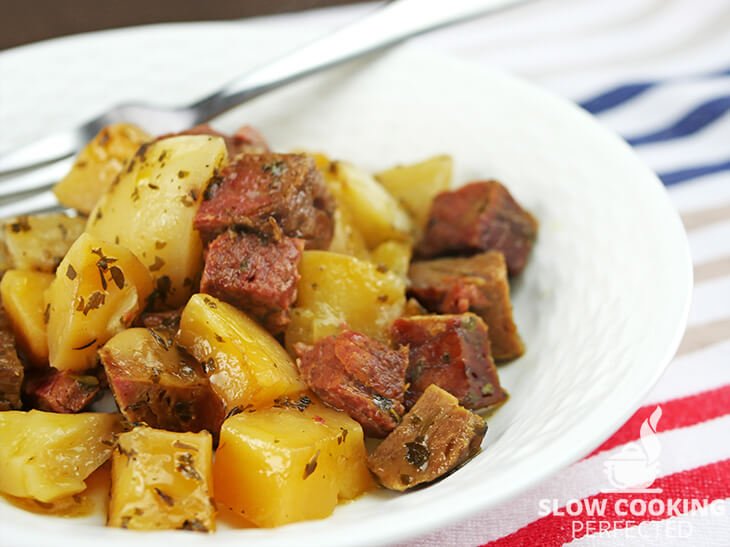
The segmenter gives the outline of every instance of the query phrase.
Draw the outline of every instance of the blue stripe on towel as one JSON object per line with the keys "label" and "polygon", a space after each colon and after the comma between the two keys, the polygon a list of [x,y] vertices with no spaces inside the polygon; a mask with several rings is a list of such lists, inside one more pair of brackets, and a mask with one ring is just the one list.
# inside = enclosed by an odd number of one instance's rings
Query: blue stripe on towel
{"label": "blue stripe on towel", "polygon": [[580,106],[592,114],[596,114],[612,108],[630,100],[656,85],[654,81],[653,82],[637,83],[620,86],[601,94],[594,98],[581,103]]}
{"label": "blue stripe on towel", "polygon": [[671,185],[683,182],[703,176],[718,173],[724,171],[730,170],[730,160],[726,160],[718,163],[692,167],[657,175],[665,185]]}
{"label": "blue stripe on towel", "polygon": [[[693,79],[692,77],[686,77],[678,76],[678,77],[652,81],[638,82],[619,86],[602,93],[595,97],[579,103],[581,107],[593,114],[598,114],[622,104],[642,94],[648,90],[656,86],[661,84]],[[730,75],[730,68],[703,75],[697,75],[695,79],[709,78]]]}
{"label": "blue stripe on towel", "polygon": [[677,121],[666,128],[643,135],[627,139],[627,142],[633,146],[659,142],[673,139],[688,136],[704,128],[725,114],[730,108],[730,96],[724,96],[710,100],[696,107]]}

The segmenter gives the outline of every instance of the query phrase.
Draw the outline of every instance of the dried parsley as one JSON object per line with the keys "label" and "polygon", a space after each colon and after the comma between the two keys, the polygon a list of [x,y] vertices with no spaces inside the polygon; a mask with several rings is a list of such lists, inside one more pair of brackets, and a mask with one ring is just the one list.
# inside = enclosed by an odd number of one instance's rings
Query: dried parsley
{"label": "dried parsley", "polygon": [[303,479],[306,479],[316,470],[318,461],[318,457],[320,453],[320,450],[317,451],[313,457],[305,466],[303,477]]}
{"label": "dried parsley", "polygon": [[154,491],[160,498],[163,502],[169,506],[174,506],[174,500],[172,497],[161,490],[155,486]]}

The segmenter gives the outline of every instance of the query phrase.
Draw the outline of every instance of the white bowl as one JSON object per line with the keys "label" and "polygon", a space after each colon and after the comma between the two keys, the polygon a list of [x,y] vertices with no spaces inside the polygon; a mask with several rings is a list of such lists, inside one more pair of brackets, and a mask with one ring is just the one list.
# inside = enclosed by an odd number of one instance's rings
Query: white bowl
{"label": "white bowl", "polygon": [[[507,499],[581,457],[600,444],[630,416],[674,354],[685,325],[691,288],[691,264],[683,228],[658,179],[640,162],[627,145],[578,108],[511,76],[408,47],[310,79],[269,95],[227,114],[217,125],[227,131],[247,122],[261,129],[277,150],[300,148],[319,150],[375,170],[445,152],[455,157],[457,183],[489,178],[501,179],[540,222],[540,235],[526,271],[512,288],[516,320],[528,350],[518,361],[500,368],[500,375],[512,398],[490,421],[483,452],[455,474],[429,487],[400,496],[380,491],[338,508],[332,517],[268,530],[221,529],[211,536],[184,532],[139,533],[103,528],[103,516],[67,520],[30,514],[0,501],[1,545],[99,546],[158,545],[165,540],[180,545],[368,545],[401,540],[448,524]],[[184,102],[220,84],[268,55],[296,44],[297,29],[228,23],[152,26],[72,37],[0,53],[5,107],[0,113],[4,147],[92,116],[108,104],[135,97],[157,102]]]}

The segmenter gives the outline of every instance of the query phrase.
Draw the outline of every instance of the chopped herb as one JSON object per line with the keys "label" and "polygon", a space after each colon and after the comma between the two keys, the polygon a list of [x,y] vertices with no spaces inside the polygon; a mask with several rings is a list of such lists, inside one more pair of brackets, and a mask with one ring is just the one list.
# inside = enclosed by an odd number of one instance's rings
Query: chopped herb
{"label": "chopped herb", "polygon": [[217,307],[216,303],[210,300],[209,298],[205,297],[204,300],[205,304],[210,308],[213,309],[217,309]]}
{"label": "chopped herb", "polygon": [[220,342],[218,343],[223,343],[224,341],[224,340],[220,335],[216,333],[215,336],[216,341]]}
{"label": "chopped herb", "polygon": [[244,273],[248,271],[250,263],[249,257],[244,257],[240,262],[238,268],[240,272]]}
{"label": "chopped herb", "polygon": [[378,294],[377,301],[380,303],[384,303],[388,301],[388,295],[386,294],[380,294],[379,296]]}
{"label": "chopped herb", "polygon": [[445,352],[441,357],[442,364],[443,363],[449,363],[451,360],[450,354],[447,352]]}
{"label": "chopped herb", "polygon": [[163,151],[158,158],[158,162],[162,162],[165,158],[167,154],[167,152],[168,151],[164,150]]}
{"label": "chopped herb", "polygon": [[155,256],[155,260],[153,264],[149,266],[149,270],[154,272],[159,270],[165,265],[165,261],[161,258],[159,256]]}
{"label": "chopped herb", "polygon": [[97,377],[89,375],[82,376],[76,377],[76,381],[83,392],[90,393],[95,392],[99,387],[99,380]]}
{"label": "chopped herb", "polygon": [[302,412],[311,405],[311,399],[307,396],[301,396],[297,401],[293,401],[287,397],[283,397],[275,399],[274,404],[275,407],[282,408],[287,407],[296,409]]}
{"label": "chopped herb", "polygon": [[202,477],[194,467],[194,457],[190,452],[186,452],[177,456],[177,463],[176,470],[188,478],[193,480],[202,481]]}
{"label": "chopped herb", "polygon": [[72,350],[82,350],[87,348],[93,345],[97,340],[95,337],[94,339],[87,343],[81,346],[72,348]]}
{"label": "chopped herb", "polygon": [[155,190],[159,190],[159,186],[155,184],[151,183],[148,183],[148,187],[151,189]]}
{"label": "chopped herb", "polygon": [[104,304],[105,300],[105,293],[98,291],[96,291],[90,295],[86,304],[83,310],[83,314],[87,315],[89,311],[97,309]]}
{"label": "chopped herb", "polygon": [[183,178],[187,177],[189,174],[189,172],[184,170],[179,170],[177,176],[182,179]]}
{"label": "chopped herb", "polygon": [[163,502],[169,506],[174,506],[174,500],[172,497],[161,490],[155,486],[154,491],[160,498]]}
{"label": "chopped herb", "polygon": [[66,276],[68,279],[73,280],[77,277],[77,274],[75,270],[71,264],[69,264],[67,269]]}
{"label": "chopped herb", "polygon": [[124,275],[121,269],[117,266],[112,266],[109,271],[113,281],[117,286],[120,290],[124,287],[125,279]]}
{"label": "chopped herb", "polygon": [[169,349],[167,342],[160,336],[157,332],[150,328],[148,328],[148,330],[157,343],[161,346],[163,350],[168,351]]}
{"label": "chopped herb", "polygon": [[190,445],[179,440],[177,440],[173,443],[173,447],[185,450],[192,450],[197,452],[199,450],[194,446]]}
{"label": "chopped herb", "polygon": [[143,143],[136,152],[134,157],[139,158],[141,162],[145,162],[147,159],[146,154],[148,149],[150,145],[150,143]]}
{"label": "chopped herb", "polygon": [[420,470],[424,470],[427,464],[430,454],[427,446],[423,443],[423,439],[417,436],[416,441],[405,443],[406,453],[405,458],[407,462]]}
{"label": "chopped herb", "polygon": [[135,187],[130,197],[131,197],[132,201],[136,202],[137,201],[139,200],[139,188],[137,187]]}
{"label": "chopped herb", "polygon": [[30,225],[29,220],[27,216],[20,216],[14,222],[10,224],[10,230],[14,233],[18,233],[28,231],[32,229]]}
{"label": "chopped herb", "polygon": [[43,323],[48,325],[50,313],[50,303],[46,305],[43,315]]}
{"label": "chopped herb", "polygon": [[208,374],[216,370],[216,364],[214,358],[213,359],[212,357],[207,360],[202,362],[201,364],[205,373]]}
{"label": "chopped herb", "polygon": [[277,178],[281,175],[286,172],[288,167],[285,161],[281,160],[277,160],[270,163],[266,164],[262,166],[262,172],[271,174],[273,177]]}
{"label": "chopped herb", "polygon": [[378,263],[376,267],[376,270],[380,273],[387,273],[389,269],[386,265],[382,263]]}
{"label": "chopped herb", "polygon": [[199,532],[209,532],[208,528],[198,519],[192,519],[190,520],[185,520],[182,525],[180,529],[185,530]]}
{"label": "chopped herb", "polygon": [[207,201],[213,198],[217,192],[218,189],[223,182],[224,178],[216,173],[215,172],[209,181],[203,194],[203,200]]}
{"label": "chopped herb", "polygon": [[155,243],[155,247],[158,251],[166,246],[166,242],[157,240]]}
{"label": "chopped herb", "polygon": [[307,479],[316,469],[318,461],[318,457],[320,453],[320,450],[318,450],[313,457],[305,466],[303,477],[303,479]]}

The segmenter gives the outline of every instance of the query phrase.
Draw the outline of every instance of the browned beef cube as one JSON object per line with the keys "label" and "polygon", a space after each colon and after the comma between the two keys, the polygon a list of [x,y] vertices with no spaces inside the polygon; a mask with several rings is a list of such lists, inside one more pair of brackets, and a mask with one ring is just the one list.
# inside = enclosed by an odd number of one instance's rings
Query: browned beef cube
{"label": "browned beef cube", "polygon": [[311,158],[298,154],[244,154],[229,164],[208,186],[194,221],[195,227],[207,243],[231,226],[258,232],[278,239],[282,235],[306,240],[306,248],[324,249],[328,247],[334,232],[333,216],[334,212],[334,201],[328,190],[322,175]]}
{"label": "browned beef cube", "polygon": [[284,237],[276,241],[267,241],[255,234],[239,233],[229,230],[219,236],[208,246],[201,286],[201,292],[215,296],[254,315],[273,333],[279,334],[289,322],[288,308],[295,302],[297,295],[298,267],[304,246],[304,240]]}
{"label": "browned beef cube", "polygon": [[518,357],[524,353],[524,347],[513,319],[506,265],[502,252],[493,251],[466,258],[445,258],[428,261],[412,262],[409,272],[411,283],[408,295],[415,296],[429,311],[454,315],[470,311],[480,316],[488,326],[488,333],[493,358],[498,361],[504,361]]}
{"label": "browned beef cube", "polygon": [[471,313],[457,315],[437,315],[405,317],[395,320],[390,331],[394,346],[409,348],[409,364],[406,380],[409,385],[405,397],[406,408],[410,408],[430,384],[435,384],[457,397],[461,405],[471,409],[479,409],[499,404],[506,400],[507,393],[501,388],[496,368],[492,359],[486,325],[479,317]]}
{"label": "browned beef cube", "polygon": [[21,398],[21,388],[24,376],[24,368],[17,354],[15,337],[8,317],[4,308],[0,304],[0,410],[20,409],[22,405]]}
{"label": "browned beef cube", "polygon": [[165,339],[152,329],[134,328],[123,331],[111,339],[99,352],[112,392],[123,415],[131,422],[143,422],[155,428],[184,432],[191,431],[195,432],[206,429],[217,435],[224,416],[222,404],[214,394],[207,378],[196,361],[177,347],[169,345]]}
{"label": "browned beef cube", "polygon": [[430,385],[399,424],[368,458],[368,465],[383,486],[390,489],[402,491],[420,484],[433,481],[459,466],[478,453],[487,428],[483,418],[460,406],[454,396],[435,385]]}
{"label": "browned beef cube", "polygon": [[418,255],[425,258],[448,255],[470,254],[482,251],[497,250],[504,254],[510,275],[519,275],[524,268],[529,254],[537,235],[537,223],[533,216],[525,210],[514,200],[505,187],[496,181],[474,182],[457,190],[440,193],[434,199],[424,235],[417,249]]}
{"label": "browned beef cube", "polygon": [[354,331],[346,331],[338,335],[322,338],[311,347],[299,344],[295,347],[300,356],[297,362],[302,377],[311,389],[327,404],[344,411],[361,424],[365,434],[376,437],[382,437],[395,428],[404,412],[405,375],[408,362],[408,351],[406,347],[395,351],[380,342]]}
{"label": "browned beef cube", "polygon": [[35,377],[29,379],[24,389],[29,401],[33,407],[41,410],[60,413],[76,413],[81,411],[89,405],[99,393],[101,388],[99,378],[93,374],[80,375],[54,369],[37,373]]}
{"label": "browned beef cube", "polygon": [[174,134],[169,134],[161,136],[157,140],[179,135],[206,135],[217,136],[223,138],[225,142],[229,158],[231,159],[243,153],[252,153],[259,154],[269,152],[269,147],[262,135],[254,128],[247,125],[240,128],[233,136],[229,136],[217,131],[207,124],[200,124],[182,132]]}

